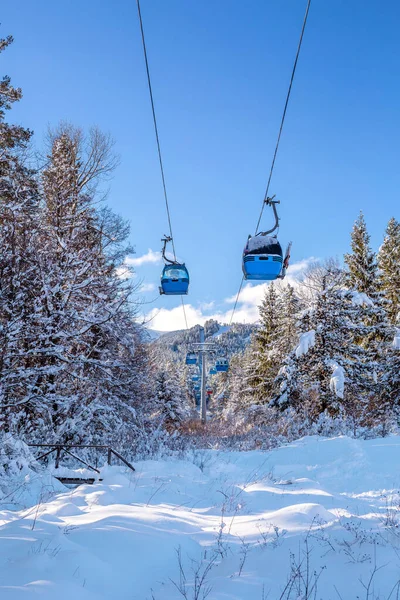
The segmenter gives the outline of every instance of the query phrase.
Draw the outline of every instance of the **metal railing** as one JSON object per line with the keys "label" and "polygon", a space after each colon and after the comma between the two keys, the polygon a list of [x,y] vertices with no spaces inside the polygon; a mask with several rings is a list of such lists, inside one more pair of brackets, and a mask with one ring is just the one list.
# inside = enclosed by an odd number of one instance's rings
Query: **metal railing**
{"label": "metal railing", "polygon": [[91,470],[100,473],[100,471],[95,467],[91,465],[78,456],[71,452],[71,449],[80,448],[90,449],[88,448],[96,449],[107,450],[107,464],[112,465],[112,457],[114,456],[130,469],[135,472],[135,468],[120,454],[116,450],[109,446],[105,445],[59,444],[29,444],[29,447],[36,448],[49,448],[49,450],[37,457],[36,460],[41,460],[55,452],[56,453],[55,464],[55,469],[59,468],[62,453],[65,453],[84,465]]}

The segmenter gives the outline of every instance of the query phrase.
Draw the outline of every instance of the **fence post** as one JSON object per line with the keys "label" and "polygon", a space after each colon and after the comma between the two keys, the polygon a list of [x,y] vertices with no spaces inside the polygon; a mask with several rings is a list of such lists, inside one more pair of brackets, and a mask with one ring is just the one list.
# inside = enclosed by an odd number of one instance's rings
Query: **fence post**
{"label": "fence post", "polygon": [[107,461],[109,466],[110,465],[111,467],[111,462],[112,452],[111,447],[108,447],[108,456]]}
{"label": "fence post", "polygon": [[57,446],[56,455],[55,468],[58,469],[59,467],[60,458],[61,454],[61,447],[59,446]]}

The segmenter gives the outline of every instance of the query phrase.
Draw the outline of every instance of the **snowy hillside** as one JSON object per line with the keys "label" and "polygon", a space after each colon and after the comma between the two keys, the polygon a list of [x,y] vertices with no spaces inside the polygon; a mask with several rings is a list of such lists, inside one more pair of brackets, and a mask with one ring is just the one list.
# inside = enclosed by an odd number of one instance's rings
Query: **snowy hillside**
{"label": "snowy hillside", "polygon": [[104,482],[59,493],[51,500],[18,512],[3,510],[1,514],[0,557],[0,597],[9,600],[20,600],[39,597],[44,600],[177,600],[181,598],[218,600],[311,599],[325,600],[386,599],[399,597],[400,517],[399,475],[400,439],[395,437],[365,441],[342,438],[326,439],[312,436],[265,454],[257,451],[247,453],[202,451],[187,455],[185,460],[172,459],[137,463],[137,472],[129,475],[118,467],[103,469]]}
{"label": "snowy hillside", "polygon": [[[223,325],[213,320],[209,320],[204,324],[205,340],[218,342],[218,347],[219,351],[229,358],[235,353],[243,351],[249,343],[251,335],[256,329],[256,325],[252,324],[247,324],[235,323],[230,326]],[[200,341],[200,326],[196,326],[186,330],[174,331],[163,334],[152,342],[152,351],[163,360],[167,359],[176,362],[183,362],[190,345]]]}
{"label": "snowy hillside", "polygon": [[148,342],[152,342],[158,339],[163,335],[164,335],[164,332],[150,329],[146,327],[144,334],[144,341]]}

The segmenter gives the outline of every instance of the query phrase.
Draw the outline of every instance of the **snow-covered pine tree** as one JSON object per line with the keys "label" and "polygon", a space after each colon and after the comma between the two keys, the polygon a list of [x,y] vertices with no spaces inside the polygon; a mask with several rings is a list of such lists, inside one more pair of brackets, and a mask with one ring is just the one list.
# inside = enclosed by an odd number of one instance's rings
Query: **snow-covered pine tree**
{"label": "snow-covered pine tree", "polygon": [[279,308],[279,333],[276,340],[275,349],[280,361],[290,353],[297,344],[299,334],[297,322],[301,305],[300,301],[295,292],[295,289],[289,283],[283,286],[278,298]]}
{"label": "snow-covered pine tree", "polygon": [[37,334],[34,349],[36,360],[36,392],[45,401],[46,413],[34,417],[42,419],[41,436],[56,440],[112,443],[115,439],[120,446],[134,428],[138,409],[142,410],[143,392],[146,375],[146,356],[131,304],[133,289],[129,280],[118,277],[118,271],[129,248],[124,247],[129,228],[108,210],[99,211],[95,206],[95,190],[97,181],[110,167],[113,161],[109,156],[110,147],[107,137],[94,130],[86,141],[80,132],[69,128],[64,128],[54,136],[49,163],[42,176],[43,202],[42,225],[36,259],[41,274],[40,313],[37,317]]}
{"label": "snow-covered pine tree", "polygon": [[224,402],[223,418],[234,425],[238,423],[246,423],[248,410],[254,401],[253,390],[249,385],[249,381],[253,370],[253,348],[249,344],[243,351],[235,354],[231,357],[229,370],[227,373],[226,398]]}
{"label": "snow-covered pine tree", "polygon": [[337,273],[337,283],[333,275],[329,272],[322,290],[318,294],[315,305],[306,311],[300,321],[304,320],[309,331],[303,331],[298,347],[287,359],[281,383],[281,389],[275,399],[275,405],[285,409],[289,407],[299,410],[299,403],[308,405],[308,415],[315,420],[324,411],[333,416],[346,414],[353,423],[354,428],[366,422],[370,400],[374,393],[374,365],[363,347],[353,342],[354,333],[364,328],[359,304],[353,302],[353,296],[351,292],[343,290],[340,284],[342,275]]}
{"label": "snow-covered pine tree", "polygon": [[279,369],[281,357],[277,354],[277,345],[280,333],[281,308],[275,286],[272,282],[267,288],[264,298],[260,307],[260,322],[259,327],[252,337],[250,348],[250,352],[251,358],[248,363],[249,371],[247,378],[247,386],[252,389],[253,403],[258,404],[264,404],[269,402],[274,380],[277,375]]}
{"label": "snow-covered pine tree", "polygon": [[387,227],[384,241],[378,253],[379,281],[379,286],[384,298],[385,307],[389,320],[391,324],[400,326],[400,224],[395,218],[391,218]]}
{"label": "snow-covered pine tree", "polygon": [[384,240],[378,254],[379,280],[379,286],[383,299],[383,305],[389,320],[392,325],[393,340],[391,344],[386,344],[386,368],[382,375],[383,391],[381,400],[382,412],[388,403],[397,417],[397,421],[400,422],[400,223],[392,217],[388,224]]}
{"label": "snow-covered pine tree", "polygon": [[297,405],[300,397],[297,379],[294,350],[297,345],[299,335],[298,322],[301,303],[295,292],[294,287],[288,284],[283,287],[279,298],[280,310],[280,334],[277,340],[274,348],[279,360],[280,366],[274,382],[270,405],[282,408],[291,405]]}
{"label": "snow-covered pine tree", "polygon": [[360,316],[359,326],[353,330],[353,344],[362,346],[364,354],[367,355],[374,373],[374,390],[375,394],[370,403],[369,412],[377,420],[384,419],[391,411],[386,388],[386,374],[394,331],[389,322],[384,308],[383,293],[379,288],[378,267],[375,255],[370,246],[370,239],[362,212],[352,231],[352,253],[345,256],[345,261],[348,267],[346,274],[346,280],[347,286],[353,294],[353,302],[359,306]]}
{"label": "snow-covered pine tree", "polygon": [[[35,379],[35,375],[31,368],[32,357],[29,352],[32,335],[32,324],[35,320],[35,300],[38,290],[36,285],[38,276],[33,259],[38,225],[38,191],[33,171],[26,167],[25,155],[32,133],[21,126],[8,124],[5,119],[6,113],[22,96],[21,90],[13,87],[9,77],[5,76],[0,82],[0,406],[0,428],[7,431],[17,429],[16,416],[22,408],[30,412],[32,403],[41,402],[32,391]],[[11,36],[0,40],[0,53],[6,49],[13,41]]]}
{"label": "snow-covered pine tree", "polygon": [[223,413],[228,402],[229,396],[229,384],[232,368],[234,371],[237,364],[237,356],[234,355],[229,363],[229,371],[219,373],[213,377],[213,384],[212,388],[213,392],[212,396],[209,401],[209,406],[212,407],[214,417],[217,417]]}
{"label": "snow-covered pine tree", "polygon": [[155,409],[158,417],[161,421],[164,428],[170,433],[177,430],[183,422],[189,418],[191,411],[186,394],[179,381],[179,377],[172,365],[169,370],[161,370],[156,373],[155,384]]}
{"label": "snow-covered pine tree", "polygon": [[[295,350],[292,350],[283,360],[277,376],[274,383],[274,388],[270,406],[283,411],[289,408],[294,409],[298,412],[300,412],[305,403],[306,398],[302,394],[302,388],[299,381],[299,367]],[[307,399],[310,400],[310,392]]]}
{"label": "snow-covered pine tree", "polygon": [[361,212],[353,227],[351,234],[351,244],[352,252],[345,255],[344,260],[347,267],[345,274],[345,281],[349,289],[356,289],[359,293],[364,293],[371,297],[375,296],[377,289],[377,267],[376,256],[370,247],[370,236],[368,233],[364,216]]}
{"label": "snow-covered pine tree", "polygon": [[[398,425],[400,422],[400,346],[398,340],[396,344],[395,341],[388,352],[387,361],[387,366],[386,370],[382,375],[383,390],[379,400],[379,404],[374,408],[379,418],[383,429],[383,433],[387,433],[390,423],[396,420]],[[399,336],[400,339],[400,331]]]}

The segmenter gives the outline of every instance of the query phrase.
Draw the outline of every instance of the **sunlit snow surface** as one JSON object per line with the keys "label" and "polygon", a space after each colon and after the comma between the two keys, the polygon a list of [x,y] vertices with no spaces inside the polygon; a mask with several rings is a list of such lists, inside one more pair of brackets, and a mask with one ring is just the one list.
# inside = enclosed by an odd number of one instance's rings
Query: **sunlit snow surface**
{"label": "sunlit snow surface", "polygon": [[[400,485],[400,437],[363,441],[343,438],[327,439],[312,436],[268,453],[199,451],[187,455],[186,459],[137,462],[137,473],[128,473],[118,467],[106,468],[103,472],[104,482],[58,493],[45,503],[19,511],[0,510],[0,586],[0,598],[7,600],[38,598],[49,600],[106,599],[111,600],[177,600],[182,597],[172,582],[180,583],[176,551],[180,547],[188,599],[193,599],[193,569],[204,568],[211,559],[214,565],[206,577],[210,600],[254,600],[288,598],[303,598],[300,580],[281,596],[290,576],[290,554],[294,554],[294,567],[300,564],[303,580],[307,575],[306,548],[309,552],[308,576],[312,584],[314,573],[320,574],[316,598],[325,600],[367,598],[362,582],[367,585],[376,566],[369,598],[387,598],[400,576],[400,527],[398,490]],[[31,494],[41,494],[36,484]]]}

